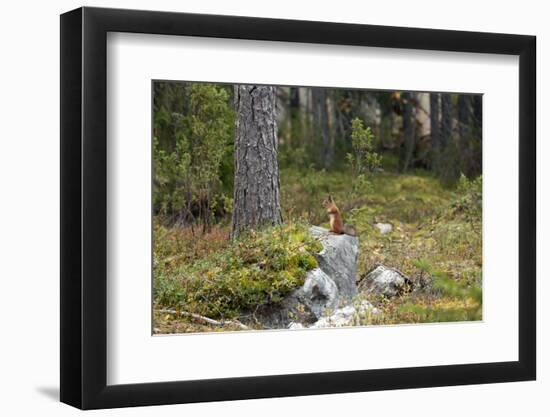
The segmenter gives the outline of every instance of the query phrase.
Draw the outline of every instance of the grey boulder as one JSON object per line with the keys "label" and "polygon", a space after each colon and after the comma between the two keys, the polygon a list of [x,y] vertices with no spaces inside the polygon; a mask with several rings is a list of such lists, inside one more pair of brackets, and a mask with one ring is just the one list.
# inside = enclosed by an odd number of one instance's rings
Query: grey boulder
{"label": "grey boulder", "polygon": [[309,230],[311,235],[318,239],[323,245],[323,250],[317,255],[317,259],[320,269],[328,275],[335,283],[338,289],[338,297],[342,300],[350,300],[357,294],[356,275],[356,268],[359,245],[358,238],[354,236],[333,234],[326,229],[316,226],[312,226]]}
{"label": "grey boulder", "polygon": [[334,281],[319,268],[315,268],[307,273],[303,286],[295,290],[289,295],[277,306],[272,306],[265,311],[260,311],[260,315],[263,316],[262,321],[270,327],[278,328],[292,325],[291,329],[301,328],[302,324],[312,324],[322,316],[326,309],[333,309],[337,307],[340,300],[338,296],[338,289]]}
{"label": "grey boulder", "polygon": [[349,326],[357,323],[356,319],[363,315],[370,313],[371,314],[378,314],[379,310],[366,300],[357,302],[338,309],[330,314],[323,317],[308,328],[316,328],[339,327]]}
{"label": "grey boulder", "polygon": [[395,296],[403,292],[411,282],[409,278],[396,269],[387,267],[383,265],[379,265],[362,279],[359,285],[359,291],[367,293],[372,293],[389,297]]}
{"label": "grey boulder", "polygon": [[334,281],[324,272],[320,268],[316,268],[308,272],[304,285],[292,294],[290,298],[295,298],[313,313],[316,318],[321,317],[327,308],[335,308],[338,304],[338,289]]}
{"label": "grey boulder", "polygon": [[258,312],[262,317],[262,323],[272,328],[278,328],[285,327],[295,329],[312,325],[324,316],[327,311],[332,311],[351,303],[353,297],[358,294],[356,282],[356,266],[358,251],[358,238],[353,236],[332,234],[326,229],[314,226],[310,230],[310,234],[321,242],[324,248],[316,256],[319,267],[307,272],[304,284],[289,295],[278,306],[271,306]]}

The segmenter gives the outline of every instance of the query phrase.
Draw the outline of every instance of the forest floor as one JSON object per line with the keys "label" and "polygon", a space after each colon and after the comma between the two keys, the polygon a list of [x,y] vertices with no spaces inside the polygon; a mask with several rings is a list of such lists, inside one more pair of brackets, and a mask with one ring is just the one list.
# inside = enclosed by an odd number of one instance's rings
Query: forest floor
{"label": "forest floor", "polygon": [[[481,320],[482,249],[481,213],[471,213],[470,189],[445,189],[436,178],[421,170],[405,174],[382,172],[373,175],[369,192],[354,198],[350,190],[349,173],[282,169],[281,174],[281,194],[285,223],[282,227],[248,235],[234,244],[230,241],[228,224],[217,225],[204,235],[188,228],[163,226],[158,218],[154,223],[154,333],[171,333],[240,330],[239,322],[247,319],[255,305],[278,301],[301,283],[306,272],[317,265],[312,255],[320,248],[308,237],[307,229],[310,224],[328,227],[328,219],[321,203],[329,192],[342,211],[345,221],[354,225],[358,232],[360,246],[357,268],[358,281],[379,264],[398,269],[411,279],[415,289],[390,299],[370,296],[369,300],[380,310],[380,314],[361,318],[357,324],[365,325],[474,320]],[[199,314],[221,321],[223,325],[207,324],[188,315],[182,316],[181,311]],[[375,226],[376,222],[392,224],[392,231],[383,235]],[[262,329],[258,322],[253,328]]]}

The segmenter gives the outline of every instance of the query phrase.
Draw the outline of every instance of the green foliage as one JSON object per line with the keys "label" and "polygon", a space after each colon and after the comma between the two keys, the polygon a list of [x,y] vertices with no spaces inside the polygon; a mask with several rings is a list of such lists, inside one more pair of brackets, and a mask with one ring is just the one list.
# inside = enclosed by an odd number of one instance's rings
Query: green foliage
{"label": "green foliage", "polygon": [[321,244],[309,235],[307,225],[296,223],[280,225],[257,232],[253,231],[240,237],[238,241],[218,241],[218,247],[204,249],[201,257],[195,257],[192,253],[190,262],[181,256],[174,262],[173,255],[190,250],[198,250],[191,238],[181,240],[185,235],[157,224],[155,232],[160,237],[155,239],[154,296],[156,305],[175,308],[216,318],[225,319],[234,318],[261,305],[279,302],[294,289],[302,285],[307,271],[318,266],[314,255],[322,249]]}
{"label": "green foliage", "polygon": [[410,293],[391,299],[382,298],[376,299],[370,299],[378,306],[379,314],[368,314],[357,317],[355,324],[362,325],[385,324],[418,323],[429,323],[463,321],[477,321],[482,319],[482,290],[478,284],[469,285],[451,278],[441,271],[436,270],[426,259],[418,259],[413,262],[415,267],[423,274],[428,274],[431,284],[426,288],[415,289]]}
{"label": "green foliage", "polygon": [[[479,320],[481,316],[481,248],[482,178],[469,179],[459,173],[475,174],[462,168],[463,160],[472,157],[481,166],[481,142],[471,142],[469,152],[459,152],[460,139],[454,131],[440,156],[441,171],[428,163],[418,163],[419,141],[415,142],[415,165],[405,174],[398,174],[398,153],[395,144],[403,124],[388,93],[378,93],[382,112],[382,125],[365,127],[366,108],[377,108],[367,93],[335,90],[326,94],[333,164],[323,170],[319,169],[320,143],[307,98],[311,91],[301,95],[302,102],[279,121],[279,154],[281,203],[285,225],[243,235],[235,242],[230,242],[227,224],[232,208],[234,119],[231,86],[196,83],[154,83],[153,155],[154,159],[154,308],[173,308],[224,320],[231,319],[255,310],[258,306],[277,302],[302,283],[306,272],[318,265],[314,254],[322,248],[306,233],[309,223],[328,227],[328,216],[321,203],[328,193],[332,194],[347,223],[353,223],[359,233],[358,278],[380,263],[400,269],[414,281],[414,291],[392,299],[374,300],[381,313],[364,318],[363,324],[382,324],[458,320]],[[374,225],[378,222],[392,223],[392,232],[382,235]],[[201,237],[194,232],[196,224],[207,225]],[[173,322],[183,323],[186,319],[174,315]],[[168,321],[156,312],[155,320]],[[186,324],[198,326],[188,318]]]}
{"label": "green foliage", "polygon": [[319,171],[314,169],[313,165],[310,165],[308,169],[300,175],[297,180],[303,191],[305,206],[305,210],[307,213],[307,220],[311,222],[315,218],[315,207],[319,205],[319,200],[320,196],[327,193],[329,189],[327,185],[327,175],[326,170],[323,169]]}
{"label": "green foliage", "polygon": [[[442,297],[452,302],[445,303],[436,303],[430,306],[421,305],[409,302],[400,307],[400,311],[404,313],[412,313],[417,316],[416,319],[420,322],[468,321],[481,320],[482,316],[482,291],[480,287],[476,285],[468,286],[456,280],[449,278],[445,273],[436,270],[425,260],[419,259],[414,263],[418,268],[432,276],[433,280],[432,286],[434,291],[439,291]],[[463,301],[458,306],[451,301]]]}
{"label": "green foliage", "polygon": [[[344,171],[319,171],[310,166],[307,170],[281,169],[281,198],[286,220],[291,223],[299,219],[312,219],[308,223],[328,226],[328,218],[321,204],[329,189],[342,209],[346,222],[353,221],[359,234],[358,277],[362,277],[379,263],[397,268],[413,279],[415,290],[400,297],[380,300],[370,299],[381,312],[361,317],[358,324],[384,324],[471,320],[479,320],[481,316],[481,222],[470,223],[464,211],[455,207],[456,201],[461,201],[471,187],[459,187],[453,190],[443,187],[437,179],[423,171],[411,171],[406,176],[385,171],[372,177],[372,193],[354,203],[350,198],[350,174]],[[299,285],[302,271],[317,265],[313,256],[302,256],[304,250],[311,255],[321,249],[317,241],[310,242],[317,247],[300,249],[300,242],[308,239],[306,223],[298,223],[242,236],[242,247],[229,241],[227,228],[213,228],[212,232],[196,239],[188,229],[174,227],[168,228],[155,223],[155,263],[154,276],[155,302],[158,307],[168,307],[194,312],[215,318],[231,319],[255,309],[254,303],[277,302],[292,285]],[[161,316],[160,322],[172,331],[211,331],[185,319],[172,320],[168,326]],[[377,221],[392,223],[393,231],[383,236],[373,225]],[[300,258],[290,262],[287,254],[298,254]],[[286,255],[277,248],[282,246],[289,249]]]}
{"label": "green foliage", "polygon": [[154,185],[155,185],[153,198],[156,211],[165,215],[174,212],[179,213],[183,208],[186,202],[183,190],[190,173],[190,167],[191,159],[188,149],[189,146],[185,137],[180,136],[175,144],[175,149],[170,152],[161,148],[158,137],[153,138],[154,172]]}
{"label": "green foliage", "polygon": [[459,179],[461,174],[460,167],[461,164],[460,159],[460,153],[458,145],[458,139],[456,135],[452,135],[449,142],[446,147],[442,150],[438,169],[440,182],[441,181],[444,186],[454,186]]}
{"label": "green foliage", "polygon": [[312,224],[323,224],[328,221],[326,210],[321,204],[328,194],[332,194],[339,207],[348,215],[349,205],[353,203],[350,194],[352,185],[349,172],[343,171],[316,170],[311,164],[307,169],[286,168],[280,169],[281,187],[281,201],[284,219],[306,221]]}
{"label": "green foliage", "polygon": [[312,156],[312,152],[304,146],[296,146],[294,147],[286,143],[278,148],[278,160],[280,168],[285,168],[290,167],[300,169],[304,167],[309,167],[314,166],[314,159]]}
{"label": "green foliage", "polygon": [[458,196],[453,205],[456,210],[464,213],[471,222],[481,220],[482,212],[482,175],[470,180],[462,173],[458,181],[457,190]]}
{"label": "green foliage", "polygon": [[364,127],[361,119],[356,118],[352,120],[352,133],[351,133],[353,153],[347,153],[346,158],[351,170],[353,178],[353,191],[354,195],[359,195],[364,194],[370,190],[370,183],[369,178],[371,173],[375,171],[381,165],[381,157],[375,151],[374,135],[370,127]]}
{"label": "green foliage", "polygon": [[[232,177],[232,170],[223,164],[227,159],[231,159],[234,114],[229,102],[228,89],[208,84],[193,83],[182,87],[175,87],[188,108],[181,112],[170,112],[173,105],[163,103],[166,98],[160,93],[155,98],[158,107],[154,117],[155,132],[153,152],[154,162],[154,207],[156,212],[166,217],[172,216],[185,223],[194,223],[196,219],[204,224],[210,224],[215,210],[220,207],[225,208],[223,199],[231,193],[223,193],[222,178]],[[172,91],[166,86],[163,95]]]}
{"label": "green foliage", "polygon": [[375,148],[374,135],[370,127],[364,127],[361,119],[355,118],[352,122],[352,140],[353,154],[348,154],[347,159],[353,170],[355,176],[357,176],[369,172],[373,172],[381,165],[381,156],[375,152]]}

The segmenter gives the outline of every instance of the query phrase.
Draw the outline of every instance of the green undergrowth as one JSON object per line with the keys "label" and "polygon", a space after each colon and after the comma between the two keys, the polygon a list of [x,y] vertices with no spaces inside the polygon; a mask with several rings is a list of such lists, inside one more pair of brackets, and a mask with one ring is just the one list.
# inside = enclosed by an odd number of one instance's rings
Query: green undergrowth
{"label": "green undergrowth", "polygon": [[321,244],[309,235],[307,225],[303,223],[291,223],[245,234],[233,242],[228,239],[228,228],[216,228],[205,236],[194,236],[189,228],[166,228],[157,220],[154,227],[154,296],[156,309],[169,308],[203,315],[213,319],[226,320],[232,319],[259,306],[279,302],[294,289],[302,285],[307,271],[318,266],[314,254],[322,249]]}
{"label": "green undergrowth", "polygon": [[[358,232],[360,245],[357,271],[359,280],[380,264],[400,270],[412,280],[414,289],[392,299],[379,298],[375,299],[369,298],[380,309],[380,314],[361,319],[361,324],[389,324],[481,320],[482,252],[482,232],[481,177],[471,180],[462,177],[456,187],[443,187],[438,179],[421,170],[400,174],[389,171],[378,173],[372,177],[370,191],[361,196],[352,198],[349,173],[319,171],[306,173],[286,169],[280,174],[286,179],[282,187],[284,207],[287,216],[297,216],[323,226],[328,226],[328,219],[319,202],[328,194],[332,194],[344,217],[345,222],[354,225]],[[383,236],[375,226],[378,222],[392,224],[393,230]]]}
{"label": "green undergrowth", "polygon": [[463,281],[458,281],[451,278],[444,273],[436,270],[425,260],[419,259],[413,263],[430,279],[429,286],[411,291],[395,298],[389,299],[382,297],[371,299],[378,308],[378,314],[368,312],[355,318],[355,325],[376,325],[453,322],[462,321],[478,321],[482,319],[482,290],[478,284],[468,284]]}
{"label": "green undergrowth", "polygon": [[[330,193],[339,207],[346,223],[354,225],[359,234],[360,244],[358,263],[359,278],[380,263],[399,269],[406,274],[415,276],[422,272],[413,264],[416,259],[424,259],[436,269],[448,275],[453,279],[463,280],[468,284],[481,282],[482,251],[481,218],[481,180],[462,180],[457,188],[444,188],[437,179],[421,170],[405,174],[381,172],[371,178],[371,191],[352,199],[350,176],[346,171],[327,172],[313,170],[309,172],[286,169],[281,172],[283,210],[286,218],[297,218],[322,226],[328,226],[328,217],[320,202]],[[393,230],[383,236],[374,225],[379,222],[392,224]]]}
{"label": "green undergrowth", "polygon": [[[369,190],[362,194],[353,193],[349,172],[310,169],[285,168],[281,170],[281,199],[284,225],[242,235],[235,243],[229,240],[228,225],[215,225],[207,234],[193,233],[193,229],[167,225],[157,217],[154,223],[154,283],[155,325],[160,333],[198,331],[238,330],[238,328],[204,325],[190,319],[157,313],[166,308],[200,314],[218,320],[229,320],[245,316],[259,306],[277,302],[303,283],[307,271],[317,266],[314,254],[321,250],[321,244],[307,234],[309,225],[328,226],[328,217],[321,201],[330,193],[342,212],[345,222],[353,224],[358,232],[360,246],[357,264],[357,279],[361,279],[379,264],[398,269],[411,279],[414,287],[395,298],[368,298],[381,312],[361,319],[360,324],[389,324],[481,320],[482,248],[481,178],[470,180],[463,177],[455,188],[444,187],[436,178],[421,170],[400,174],[387,170],[371,176]],[[376,222],[390,223],[393,229],[383,236],[375,226]]]}

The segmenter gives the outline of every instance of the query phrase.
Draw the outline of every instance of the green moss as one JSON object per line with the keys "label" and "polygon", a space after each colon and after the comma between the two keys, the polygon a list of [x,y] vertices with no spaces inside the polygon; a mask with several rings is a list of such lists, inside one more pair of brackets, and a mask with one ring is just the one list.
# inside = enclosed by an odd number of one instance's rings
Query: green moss
{"label": "green moss", "polygon": [[[214,318],[228,319],[239,315],[260,305],[279,302],[292,291],[303,284],[306,272],[318,266],[314,254],[322,250],[322,245],[308,234],[307,225],[300,223],[292,223],[242,235],[239,240],[234,242],[226,241],[225,246],[207,253],[191,262],[181,262],[174,266],[167,265],[166,259],[157,261],[154,283],[156,305],[182,309]],[[159,256],[167,240],[174,244],[178,239],[168,239],[164,234],[162,239],[155,239],[159,244]],[[161,234],[170,232],[164,229]]]}

